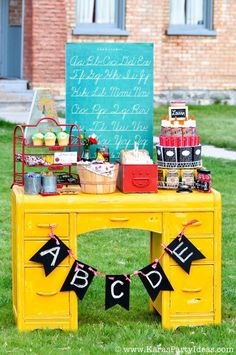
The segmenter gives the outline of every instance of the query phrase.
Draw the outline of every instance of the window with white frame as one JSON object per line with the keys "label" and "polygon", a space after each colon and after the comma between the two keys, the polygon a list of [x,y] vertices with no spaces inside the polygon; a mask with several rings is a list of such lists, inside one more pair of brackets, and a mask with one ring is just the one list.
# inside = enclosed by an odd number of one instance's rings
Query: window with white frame
{"label": "window with white frame", "polygon": [[170,22],[167,34],[172,35],[216,35],[216,33],[213,29],[213,0],[170,0]]}
{"label": "window with white frame", "polygon": [[77,0],[77,6],[76,27],[73,32],[74,34],[89,35],[127,35],[127,32],[125,30],[125,0]]}

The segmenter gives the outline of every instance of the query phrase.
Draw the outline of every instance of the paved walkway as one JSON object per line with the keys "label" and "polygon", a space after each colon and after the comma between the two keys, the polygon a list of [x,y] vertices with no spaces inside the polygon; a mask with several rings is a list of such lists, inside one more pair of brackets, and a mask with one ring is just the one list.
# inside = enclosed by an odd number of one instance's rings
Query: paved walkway
{"label": "paved walkway", "polygon": [[218,158],[226,159],[231,160],[236,160],[236,151],[233,151],[222,148],[218,148],[210,145],[206,145],[202,147],[202,156]]}

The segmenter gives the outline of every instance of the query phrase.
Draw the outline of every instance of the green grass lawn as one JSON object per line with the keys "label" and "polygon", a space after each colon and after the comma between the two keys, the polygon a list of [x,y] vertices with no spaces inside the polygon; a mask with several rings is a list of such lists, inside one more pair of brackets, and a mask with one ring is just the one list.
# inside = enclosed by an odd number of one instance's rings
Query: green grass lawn
{"label": "green grass lawn", "polygon": [[[0,131],[1,153],[0,166],[1,170],[0,179],[1,206],[0,271],[0,337],[1,341],[0,354],[14,353],[19,354],[90,354],[113,354],[117,352],[124,353],[127,347],[143,348],[143,353],[156,353],[155,349],[151,352],[149,347],[156,347],[160,346],[164,348],[173,347],[233,347],[236,354],[235,320],[236,312],[236,295],[235,291],[236,279],[236,267],[235,260],[236,240],[235,236],[236,222],[235,202],[236,198],[236,162],[217,159],[204,159],[204,165],[211,169],[214,187],[222,192],[223,202],[223,250],[222,281],[223,285],[222,300],[223,319],[221,326],[189,327],[181,327],[174,331],[166,331],[161,328],[159,319],[154,315],[149,313],[148,296],[139,279],[134,277],[131,288],[130,307],[129,312],[117,306],[107,311],[104,310],[104,279],[100,277],[95,278],[85,298],[79,305],[79,331],[75,333],[63,332],[59,330],[40,330],[27,333],[19,333],[15,326],[12,310],[11,291],[11,236],[10,213],[10,187],[12,180],[12,136],[13,126],[0,122]],[[127,233],[123,230],[107,231],[83,235],[78,238],[78,245],[80,252],[80,259],[107,273],[117,273],[130,272],[140,267],[148,264],[149,240],[147,233],[134,231]],[[175,350],[172,354],[179,354]],[[136,353],[142,351],[136,349]]]}
{"label": "green grass lawn", "polygon": [[[195,115],[197,124],[197,131],[201,138],[201,144],[207,144],[214,145],[218,147],[230,148],[236,150],[236,106],[232,106],[216,104],[209,106],[189,106],[189,115]],[[159,135],[160,131],[160,127],[162,114],[168,115],[168,106],[161,106],[155,109],[154,114],[154,135]]]}

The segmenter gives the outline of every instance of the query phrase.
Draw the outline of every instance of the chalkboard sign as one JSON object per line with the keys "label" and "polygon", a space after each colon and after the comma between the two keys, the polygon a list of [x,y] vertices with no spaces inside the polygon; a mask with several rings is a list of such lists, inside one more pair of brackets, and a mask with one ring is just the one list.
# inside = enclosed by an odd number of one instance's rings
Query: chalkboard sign
{"label": "chalkboard sign", "polygon": [[186,119],[184,118],[188,117],[188,108],[189,107],[181,105],[183,106],[181,107],[175,106],[177,107],[170,106],[169,109],[169,114],[170,120],[177,119],[177,121],[180,120],[180,121]]}
{"label": "chalkboard sign", "polygon": [[[120,149],[133,149],[135,140],[138,144],[140,149],[147,149],[152,157],[153,150],[153,45],[148,43],[68,43],[66,47],[66,123],[76,123],[89,135],[94,133],[98,136],[99,145],[105,145],[109,147],[111,160],[119,159]],[[93,153],[95,157],[95,147]]]}
{"label": "chalkboard sign", "polygon": [[171,109],[171,118],[180,118],[182,119],[186,117],[186,108],[174,108],[176,109]]}
{"label": "chalkboard sign", "polygon": [[[53,118],[58,121],[58,118],[54,100],[51,91],[47,89],[35,89],[27,124],[28,125],[35,125],[38,121],[40,119],[44,117],[48,117]],[[42,133],[46,133],[50,128],[55,132],[60,131],[60,127],[57,126],[53,121],[47,120],[48,121],[41,122],[39,126],[35,127],[26,127],[25,132],[25,136],[27,144],[32,144],[32,135],[40,130]]]}

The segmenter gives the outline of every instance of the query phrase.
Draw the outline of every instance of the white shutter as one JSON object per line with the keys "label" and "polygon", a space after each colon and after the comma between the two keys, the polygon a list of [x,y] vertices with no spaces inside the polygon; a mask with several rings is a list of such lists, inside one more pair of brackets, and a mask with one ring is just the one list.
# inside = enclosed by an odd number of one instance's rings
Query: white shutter
{"label": "white shutter", "polygon": [[185,0],[171,0],[170,5],[170,24],[174,25],[181,24],[181,25],[185,24]]}
{"label": "white shutter", "polygon": [[77,9],[78,23],[92,23],[93,19],[94,0],[77,0]]}
{"label": "white shutter", "polygon": [[97,3],[96,10],[96,23],[113,24],[115,23],[115,0],[96,0],[96,5]]}
{"label": "white shutter", "polygon": [[202,24],[203,22],[203,0],[187,0],[186,22],[187,24],[194,25]]}

